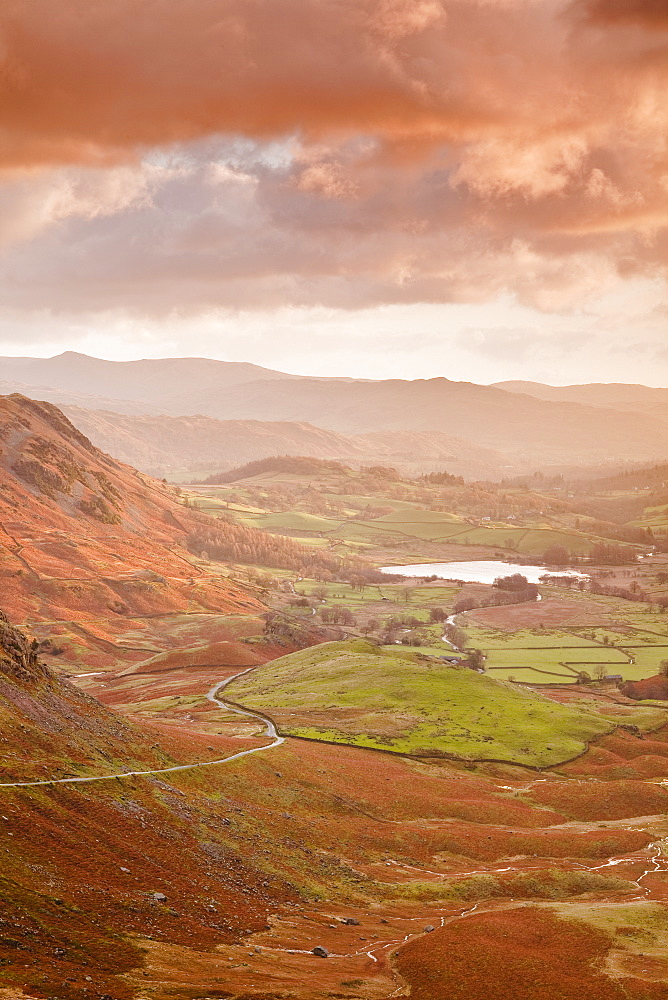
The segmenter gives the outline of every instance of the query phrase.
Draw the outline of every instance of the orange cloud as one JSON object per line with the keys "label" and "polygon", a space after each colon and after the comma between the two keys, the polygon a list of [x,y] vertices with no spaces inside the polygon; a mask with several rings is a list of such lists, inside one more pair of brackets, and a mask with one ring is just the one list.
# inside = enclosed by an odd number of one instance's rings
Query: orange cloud
{"label": "orange cloud", "polygon": [[299,303],[353,306],[390,302],[478,299],[510,289],[547,309],[618,273],[652,273],[666,261],[668,70],[665,0],[228,0],[6,0],[0,9],[0,165],[0,205],[13,203],[0,238],[9,248],[5,264],[10,300],[112,307],[113,299],[154,310],[202,304]]}

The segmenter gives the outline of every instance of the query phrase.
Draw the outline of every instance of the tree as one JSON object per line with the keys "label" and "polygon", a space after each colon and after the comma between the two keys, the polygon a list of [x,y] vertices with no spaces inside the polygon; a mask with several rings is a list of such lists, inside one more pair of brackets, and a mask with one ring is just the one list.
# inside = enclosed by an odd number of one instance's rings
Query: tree
{"label": "tree", "polygon": [[485,657],[481,649],[473,649],[468,653],[467,662],[469,667],[476,670],[480,670],[484,668]]}
{"label": "tree", "polygon": [[456,614],[472,610],[478,606],[476,600],[470,597],[462,598],[455,603],[454,612]]}
{"label": "tree", "polygon": [[551,565],[562,566],[567,565],[570,560],[569,552],[564,546],[558,545],[554,545],[547,548],[543,554],[543,560],[546,564]]}
{"label": "tree", "polygon": [[602,663],[599,663],[594,666],[593,670],[594,678],[599,681],[603,680],[607,677],[608,669],[606,665]]}
{"label": "tree", "polygon": [[448,640],[455,648],[462,650],[465,646],[468,640],[468,637],[464,631],[453,625],[448,625],[445,630],[445,633]]}
{"label": "tree", "polygon": [[660,661],[658,674],[662,676],[668,677],[668,659],[664,659]]}
{"label": "tree", "polygon": [[440,608],[431,608],[429,613],[430,621],[435,622],[444,622],[447,618],[447,614],[444,609]]}

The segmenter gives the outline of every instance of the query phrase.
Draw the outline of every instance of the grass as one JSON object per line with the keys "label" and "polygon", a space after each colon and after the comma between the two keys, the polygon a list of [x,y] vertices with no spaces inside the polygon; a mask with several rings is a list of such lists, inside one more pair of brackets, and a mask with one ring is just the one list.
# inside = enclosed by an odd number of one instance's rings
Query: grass
{"label": "grass", "polygon": [[452,667],[405,649],[381,649],[364,639],[325,644],[280,658],[235,681],[228,690],[232,699],[277,715],[282,731],[295,735],[422,756],[453,755],[469,759],[495,759],[537,766],[549,766],[580,754],[593,737],[612,730],[613,724],[591,711],[563,706],[526,689],[519,689],[463,668]]}
{"label": "grass", "polygon": [[625,951],[645,956],[653,954],[663,957],[665,953],[665,943],[668,932],[668,913],[659,903],[647,900],[641,900],[623,904],[606,902],[595,906],[590,900],[585,903],[571,903],[567,906],[556,905],[555,909],[567,919],[581,921],[608,934],[615,939],[615,945]]}
{"label": "grass", "polygon": [[313,514],[297,511],[285,511],[258,515],[245,515],[238,517],[239,521],[263,529],[294,531],[332,532],[340,526],[342,522]]}
{"label": "grass", "polygon": [[313,580],[305,579],[298,582],[295,588],[297,593],[311,596],[316,589],[325,589],[326,593],[323,606],[342,604],[354,611],[382,602],[382,607],[372,608],[374,617],[386,617],[406,613],[423,620],[428,621],[428,609],[432,607],[442,607],[448,610],[452,607],[458,592],[458,587],[435,586],[407,588],[402,584],[367,585],[363,591],[355,589],[349,584],[341,582],[323,584]]}

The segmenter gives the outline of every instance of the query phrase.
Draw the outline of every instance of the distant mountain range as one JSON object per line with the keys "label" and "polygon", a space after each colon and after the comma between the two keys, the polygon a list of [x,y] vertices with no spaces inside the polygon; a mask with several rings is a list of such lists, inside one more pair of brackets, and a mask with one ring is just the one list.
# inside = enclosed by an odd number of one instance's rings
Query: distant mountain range
{"label": "distant mountain range", "polygon": [[345,435],[300,422],[241,420],[220,420],[199,415],[181,417],[162,415],[137,416],[106,411],[92,411],[73,406],[62,408],[68,417],[97,447],[123,461],[153,475],[191,479],[212,471],[223,471],[257,459],[275,455],[299,455],[312,457],[343,459],[357,465],[372,462],[396,465],[407,472],[428,471],[446,466],[455,473],[470,478],[492,478],[506,459],[500,454],[438,432],[380,432],[363,435]]}
{"label": "distant mountain range", "polygon": [[570,402],[607,409],[632,411],[668,419],[668,389],[650,387],[638,384],[612,383],[596,383],[562,386],[554,386],[528,381],[508,381],[495,383],[496,387],[515,394],[522,393],[538,399],[551,401]]}
{"label": "distant mountain range", "polygon": [[[221,468],[277,452],[375,460],[379,456],[407,454],[422,462],[440,462],[443,455],[493,468],[492,476],[537,466],[660,461],[668,455],[668,389],[622,385],[548,386],[530,382],[508,382],[487,386],[439,378],[412,381],[388,380],[323,379],[285,374],[249,364],[193,358],[111,362],[69,352],[50,359],[0,358],[0,372],[7,386],[20,385],[23,394],[88,411],[106,410],[103,415],[70,414],[100,446],[145,468],[182,467],[185,450],[191,466],[220,463]],[[198,418],[176,424],[160,417]],[[227,427],[206,423],[205,417],[226,423]]]}

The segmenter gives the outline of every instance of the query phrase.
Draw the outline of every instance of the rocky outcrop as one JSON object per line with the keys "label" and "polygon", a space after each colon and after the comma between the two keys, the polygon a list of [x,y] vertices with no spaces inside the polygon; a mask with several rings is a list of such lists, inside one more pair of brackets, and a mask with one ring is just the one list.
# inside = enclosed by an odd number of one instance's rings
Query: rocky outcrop
{"label": "rocky outcrop", "polygon": [[0,675],[5,675],[20,681],[34,682],[43,678],[50,672],[38,659],[37,654],[38,645],[36,640],[29,640],[26,635],[11,625],[4,613],[0,612]]}

